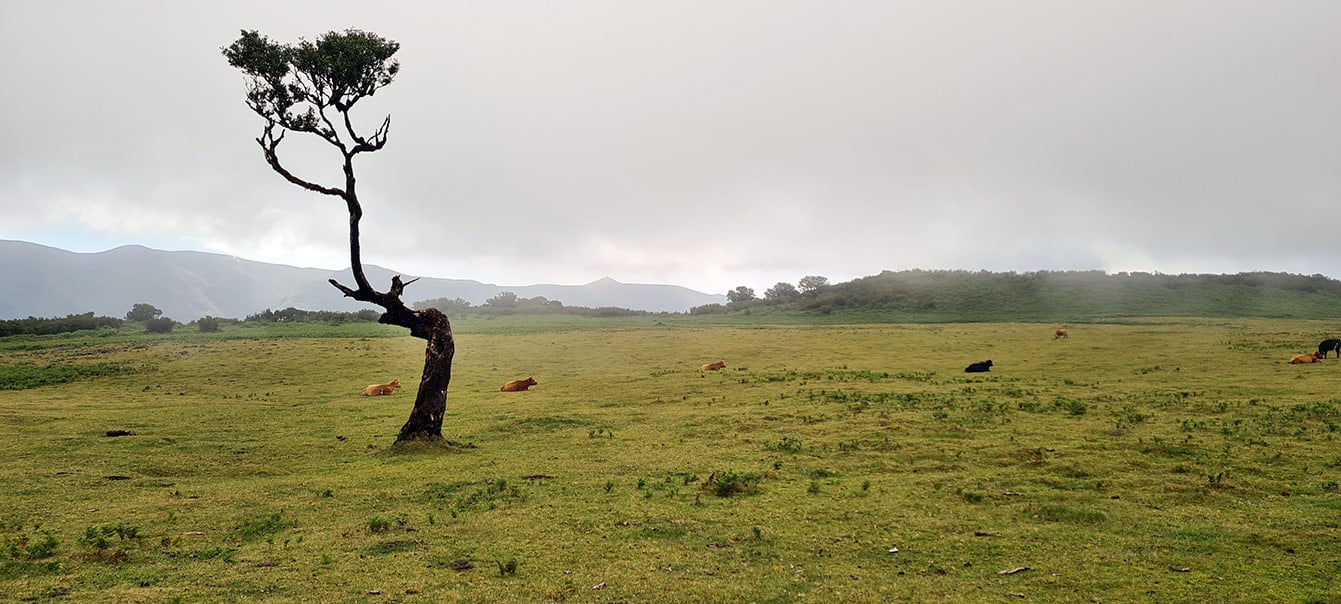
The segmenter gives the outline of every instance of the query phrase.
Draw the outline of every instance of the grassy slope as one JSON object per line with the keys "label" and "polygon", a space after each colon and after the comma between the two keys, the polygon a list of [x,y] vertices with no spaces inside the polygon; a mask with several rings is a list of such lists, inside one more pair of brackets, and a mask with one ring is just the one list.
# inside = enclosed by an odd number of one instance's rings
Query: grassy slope
{"label": "grassy slope", "polygon": [[[1073,326],[1071,339],[1052,341],[1051,326],[1020,324],[717,326],[664,319],[591,320],[464,317],[457,321],[459,348],[445,431],[476,448],[390,446],[412,398],[358,396],[361,387],[395,377],[414,384],[423,344],[375,326],[326,338],[307,330],[147,339],[125,334],[46,348],[41,340],[0,348],[0,366],[115,363],[132,371],[25,390],[0,390],[0,528],[0,595],[16,598],[70,597],[79,601],[367,601],[371,591],[390,601],[998,601],[1022,593],[1033,601],[1327,601],[1341,599],[1341,497],[1338,493],[1341,362],[1294,366],[1282,362],[1332,331],[1319,321],[1188,320]],[[757,492],[722,498],[704,485],[729,473],[757,484]],[[540,383],[531,393],[499,393],[501,382],[531,375]],[[962,366],[989,357],[997,364],[990,375],[963,375]],[[719,357],[730,369],[704,375],[697,365]],[[134,429],[136,436],[108,438],[109,429]],[[471,570],[451,570],[456,559],[474,563]]]}
{"label": "grassy slope", "polygon": [[730,305],[734,308],[747,307],[755,314],[795,313],[844,315],[861,320],[875,320],[909,322],[1017,321],[1086,322],[1126,317],[1186,317],[1341,318],[1341,282],[1321,276],[1306,276],[1277,273],[1250,273],[1234,275],[1197,275],[1105,274],[1097,271],[1067,272],[998,273],[957,271],[890,271],[832,286],[813,295],[782,304],[760,302]]}

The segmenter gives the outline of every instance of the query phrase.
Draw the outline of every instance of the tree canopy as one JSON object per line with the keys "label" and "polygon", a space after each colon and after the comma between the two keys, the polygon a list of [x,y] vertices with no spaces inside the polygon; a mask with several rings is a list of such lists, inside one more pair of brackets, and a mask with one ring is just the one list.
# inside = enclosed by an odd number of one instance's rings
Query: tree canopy
{"label": "tree canopy", "polygon": [[[315,134],[350,155],[380,149],[385,143],[390,121],[389,115],[371,137],[358,135],[349,119],[349,110],[362,98],[371,96],[392,82],[399,71],[399,63],[391,58],[399,49],[398,43],[361,30],[350,29],[342,32],[329,32],[314,42],[305,40],[293,45],[278,44],[254,31],[243,30],[239,39],[222,51],[231,65],[241,70],[251,78],[247,96],[248,107],[268,122],[262,147],[268,146],[272,153],[284,136],[274,134],[274,127]],[[343,123],[336,125],[327,109],[337,109]]]}
{"label": "tree canopy", "polygon": [[129,321],[143,322],[155,319],[162,315],[163,311],[147,303],[135,303],[132,307],[125,315],[125,319]]}
{"label": "tree canopy", "polygon": [[728,291],[726,295],[729,302],[745,302],[757,299],[753,289],[746,286],[739,286],[732,290]]}

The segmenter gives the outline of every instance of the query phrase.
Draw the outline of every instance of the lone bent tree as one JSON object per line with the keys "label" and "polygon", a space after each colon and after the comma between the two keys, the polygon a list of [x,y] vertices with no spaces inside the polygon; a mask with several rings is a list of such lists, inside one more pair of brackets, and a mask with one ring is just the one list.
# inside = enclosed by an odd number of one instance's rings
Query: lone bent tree
{"label": "lone bent tree", "polygon": [[[379,292],[369,283],[361,263],[359,225],[363,212],[357,193],[353,163],[356,156],[380,150],[386,145],[390,122],[389,114],[369,137],[358,134],[349,113],[357,102],[390,84],[399,70],[399,63],[392,59],[400,44],[370,33],[352,29],[341,32],[328,32],[314,42],[304,40],[295,45],[278,44],[254,31],[242,30],[240,38],[222,50],[230,65],[243,71],[250,79],[247,94],[247,106],[266,121],[262,134],[256,139],[270,168],[288,181],[307,190],[343,199],[348,211],[351,267],[356,287],[350,288],[331,278],[330,283],[346,296],[384,308],[378,322],[409,328],[411,335],[427,340],[423,373],[411,414],[397,437],[397,442],[440,438],[455,345],[450,322],[444,312],[431,308],[416,311],[406,307],[401,298],[406,284],[399,275],[392,278],[389,291]],[[288,131],[314,135],[338,150],[343,160],[344,186],[326,186],[303,179],[284,167],[277,151]]]}

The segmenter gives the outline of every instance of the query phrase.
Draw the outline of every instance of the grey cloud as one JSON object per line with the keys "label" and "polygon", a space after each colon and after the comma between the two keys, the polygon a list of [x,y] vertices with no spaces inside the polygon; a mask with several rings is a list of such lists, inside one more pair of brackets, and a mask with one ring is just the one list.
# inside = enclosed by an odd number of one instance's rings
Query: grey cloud
{"label": "grey cloud", "polygon": [[[399,3],[374,9],[352,2],[296,3],[9,3],[0,10],[0,54],[30,58],[0,63],[0,77],[24,87],[0,100],[0,205],[16,232],[83,215],[81,203],[111,204],[128,215],[149,215],[199,245],[278,262],[293,248],[334,268],[346,265],[342,209],[330,200],[298,190],[268,171],[252,139],[261,126],[242,104],[243,82],[217,52],[245,27],[284,41],[356,25],[402,42],[399,80],[359,109],[362,124],[394,116],[390,146],[359,165],[368,261],[412,272],[498,282],[669,281],[714,292],[742,283],[759,289],[808,274],[859,276],[887,268],[1182,270],[1280,270],[1341,274],[1319,245],[1341,227],[1334,205],[1341,200],[1341,86],[1332,64],[1341,53],[1341,5],[1323,1],[1201,1],[1084,3],[1034,0],[1022,2],[745,2]],[[285,161],[315,178],[333,178],[335,160],[319,147],[291,141]]]}

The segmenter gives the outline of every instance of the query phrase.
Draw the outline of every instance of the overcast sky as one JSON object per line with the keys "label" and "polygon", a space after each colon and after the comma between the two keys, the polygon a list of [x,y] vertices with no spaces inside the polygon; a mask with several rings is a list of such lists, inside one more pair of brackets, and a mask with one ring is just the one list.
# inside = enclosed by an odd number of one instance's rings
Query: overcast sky
{"label": "overcast sky", "polygon": [[[586,283],[606,276],[628,283],[674,283],[714,294],[822,274],[835,283],[889,269],[1088,270],[1222,273],[1261,270],[1341,276],[1341,2],[1334,0],[701,1],[259,2],[0,0],[0,236],[86,252],[128,244],[219,252],[256,260],[337,269],[348,266],[347,215],[339,199],[302,191],[270,171],[254,141],[262,121],[244,106],[246,79],[219,52],[248,28],[284,43],[354,27],[399,41],[402,70],[394,83],[357,107],[354,118],[368,129],[393,116],[387,148],[358,158],[365,261],[415,275],[471,279],[505,285]],[[340,185],[337,154],[289,137],[280,151],[305,178]]]}

